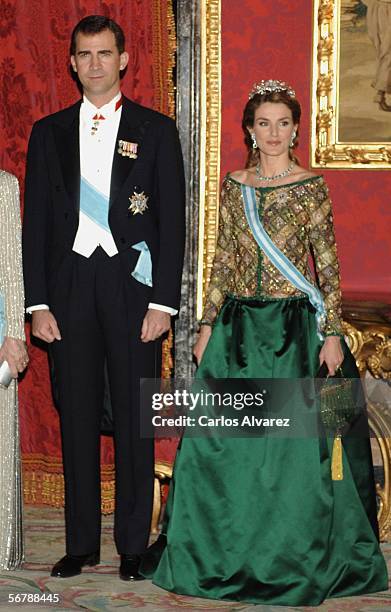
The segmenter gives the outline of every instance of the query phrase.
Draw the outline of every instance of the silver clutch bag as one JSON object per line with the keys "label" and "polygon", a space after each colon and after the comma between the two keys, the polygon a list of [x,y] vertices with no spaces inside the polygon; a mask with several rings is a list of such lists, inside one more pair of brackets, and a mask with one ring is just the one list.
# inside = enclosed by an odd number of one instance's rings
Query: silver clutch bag
{"label": "silver clutch bag", "polygon": [[9,366],[7,361],[3,361],[0,366],[0,387],[7,389],[13,379]]}

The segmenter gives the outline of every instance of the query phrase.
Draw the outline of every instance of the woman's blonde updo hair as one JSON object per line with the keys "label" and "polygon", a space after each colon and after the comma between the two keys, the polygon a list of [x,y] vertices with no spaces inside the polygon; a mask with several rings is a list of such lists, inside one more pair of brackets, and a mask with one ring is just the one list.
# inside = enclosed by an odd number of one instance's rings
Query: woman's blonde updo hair
{"label": "woman's blonde updo hair", "polygon": [[[289,94],[288,91],[271,91],[273,92],[255,93],[249,100],[244,109],[242,123],[242,128],[245,136],[244,141],[248,150],[248,154],[245,168],[251,167],[259,163],[260,155],[259,149],[253,149],[253,142],[250,134],[247,128],[252,128],[254,124],[255,113],[258,107],[264,103],[268,102],[273,103],[284,103],[292,112],[293,123],[299,125],[301,116],[301,108],[299,103],[296,98]],[[288,154],[292,160],[297,161],[296,157],[292,154],[298,143],[298,128],[293,145]]]}

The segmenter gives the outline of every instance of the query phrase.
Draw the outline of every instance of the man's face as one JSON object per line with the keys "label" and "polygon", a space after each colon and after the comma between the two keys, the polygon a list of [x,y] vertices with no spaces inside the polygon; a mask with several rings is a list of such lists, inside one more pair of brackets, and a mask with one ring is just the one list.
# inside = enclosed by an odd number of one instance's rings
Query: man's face
{"label": "man's face", "polygon": [[73,69],[77,73],[84,92],[91,101],[97,100],[106,104],[119,91],[120,71],[124,69],[128,62],[128,54],[125,52],[120,54],[117,48],[114,34],[109,30],[105,30],[99,33],[90,35],[79,33],[76,39],[76,54],[71,56],[71,62]]}

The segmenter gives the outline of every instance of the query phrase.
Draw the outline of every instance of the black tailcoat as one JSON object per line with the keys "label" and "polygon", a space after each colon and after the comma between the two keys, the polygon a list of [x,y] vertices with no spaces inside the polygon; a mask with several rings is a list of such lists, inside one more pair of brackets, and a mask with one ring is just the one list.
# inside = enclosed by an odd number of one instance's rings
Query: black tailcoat
{"label": "black tailcoat", "polygon": [[[178,308],[179,304],[184,242],[184,181],[182,155],[176,127],[171,119],[124,98],[122,113],[117,139],[138,143],[138,156],[136,160],[114,153],[111,184],[109,223],[119,254],[127,260],[129,270],[134,269],[139,253],[129,247],[142,240],[146,241],[151,252],[153,267],[153,288],[142,286],[151,302]],[[71,107],[40,120],[33,127],[28,150],[24,223],[24,236],[26,307],[44,303],[50,305],[52,283],[62,259],[72,248],[78,226],[79,216],[80,166],[79,149],[79,119],[80,101]],[[135,192],[143,191],[148,197],[148,211],[134,215],[129,210],[129,197]]]}

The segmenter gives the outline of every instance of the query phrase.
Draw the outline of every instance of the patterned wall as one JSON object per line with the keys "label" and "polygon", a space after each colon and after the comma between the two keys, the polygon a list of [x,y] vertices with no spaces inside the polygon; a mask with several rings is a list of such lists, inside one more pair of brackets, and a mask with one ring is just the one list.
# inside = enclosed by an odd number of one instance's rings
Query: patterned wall
{"label": "patterned wall", "polygon": [[103,14],[111,17],[121,24],[125,32],[130,59],[123,83],[123,93],[136,101],[167,114],[174,114],[174,92],[169,87],[173,65],[172,48],[175,44],[175,27],[173,21],[171,4],[166,0],[120,0],[115,2],[96,0],[0,0],[0,166],[16,174],[19,180],[23,180],[26,147],[32,124],[35,120],[72,104],[80,97],[77,87],[70,74],[68,53],[70,36],[73,27],[80,19],[89,14]]}

